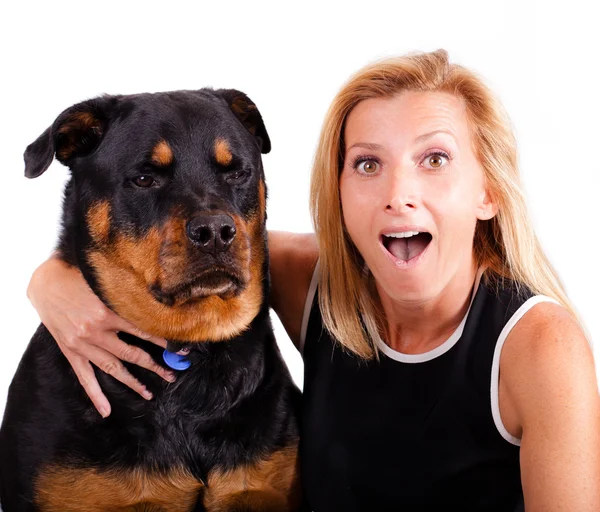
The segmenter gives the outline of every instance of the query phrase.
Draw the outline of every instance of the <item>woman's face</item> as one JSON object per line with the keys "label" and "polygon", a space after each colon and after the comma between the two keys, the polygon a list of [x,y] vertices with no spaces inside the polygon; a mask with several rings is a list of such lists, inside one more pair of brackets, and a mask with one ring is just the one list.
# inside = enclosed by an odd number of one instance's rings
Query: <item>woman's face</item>
{"label": "woman's face", "polygon": [[473,239],[477,219],[488,220],[498,211],[486,192],[483,171],[475,155],[463,99],[447,93],[408,91],[387,99],[370,99],[360,102],[350,113],[346,122],[344,137],[346,149],[343,169],[340,178],[340,189],[344,221],[349,234],[376,279],[378,289],[397,301],[420,302],[437,296],[454,277],[469,279],[473,268]]}

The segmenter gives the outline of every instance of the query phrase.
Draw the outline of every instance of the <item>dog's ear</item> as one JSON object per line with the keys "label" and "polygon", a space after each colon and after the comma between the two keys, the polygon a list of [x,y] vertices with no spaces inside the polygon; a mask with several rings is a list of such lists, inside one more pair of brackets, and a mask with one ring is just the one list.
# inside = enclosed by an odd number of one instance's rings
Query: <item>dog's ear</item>
{"label": "dog's ear", "polygon": [[34,178],[43,174],[53,161],[54,155],[63,164],[68,165],[74,158],[88,154],[95,149],[105,133],[108,122],[108,98],[101,97],[79,103],[63,111],[49,128],[44,131],[36,140],[27,147],[24,154],[25,166],[25,177]]}
{"label": "dog's ear", "polygon": [[269,152],[271,148],[270,140],[260,113],[254,102],[243,92],[233,89],[217,89],[216,93],[223,97],[232,111],[238,119],[250,133],[254,136],[258,143],[261,153],[265,154]]}

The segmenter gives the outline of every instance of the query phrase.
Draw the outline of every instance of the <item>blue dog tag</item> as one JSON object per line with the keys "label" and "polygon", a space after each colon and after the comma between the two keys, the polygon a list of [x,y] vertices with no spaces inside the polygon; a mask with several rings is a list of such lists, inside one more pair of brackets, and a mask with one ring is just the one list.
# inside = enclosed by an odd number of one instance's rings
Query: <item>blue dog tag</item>
{"label": "blue dog tag", "polygon": [[190,367],[191,363],[186,356],[164,350],[163,354],[163,358],[166,364],[171,368],[177,370],[185,370]]}

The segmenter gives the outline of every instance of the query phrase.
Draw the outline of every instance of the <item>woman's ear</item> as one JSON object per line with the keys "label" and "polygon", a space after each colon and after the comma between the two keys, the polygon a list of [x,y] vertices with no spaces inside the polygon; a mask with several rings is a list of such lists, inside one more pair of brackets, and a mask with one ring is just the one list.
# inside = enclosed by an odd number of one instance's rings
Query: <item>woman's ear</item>
{"label": "woman's ear", "polygon": [[476,210],[477,219],[482,220],[488,220],[492,218],[497,214],[498,210],[498,205],[493,195],[489,189],[485,188],[482,192],[480,196],[479,203]]}

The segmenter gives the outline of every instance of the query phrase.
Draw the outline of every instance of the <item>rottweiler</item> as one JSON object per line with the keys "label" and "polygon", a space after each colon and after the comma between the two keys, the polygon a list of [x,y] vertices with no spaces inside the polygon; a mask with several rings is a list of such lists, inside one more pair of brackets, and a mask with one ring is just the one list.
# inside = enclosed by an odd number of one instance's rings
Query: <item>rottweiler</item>
{"label": "rottweiler", "polygon": [[[300,395],[278,350],[269,316],[269,273],[266,222],[266,189],[261,154],[270,151],[270,140],[258,108],[245,94],[237,90],[207,88],[198,90],[102,96],[68,107],[24,152],[26,178],[40,177],[55,158],[71,170],[64,192],[62,224],[56,251],[67,263],[80,269],[91,288],[108,307],[140,328],[169,340],[168,351],[126,333],[118,333],[121,339],[150,353],[157,363],[179,369],[176,382],[170,384],[152,372],[126,362],[127,369],[154,394],[149,402],[95,366],[95,373],[113,408],[106,420],[98,414],[48,330],[42,323],[31,339],[12,382],[0,434],[0,498],[4,512],[84,512],[291,511],[300,508],[301,496],[297,455]],[[190,349],[187,357],[175,354],[183,348]]]}

